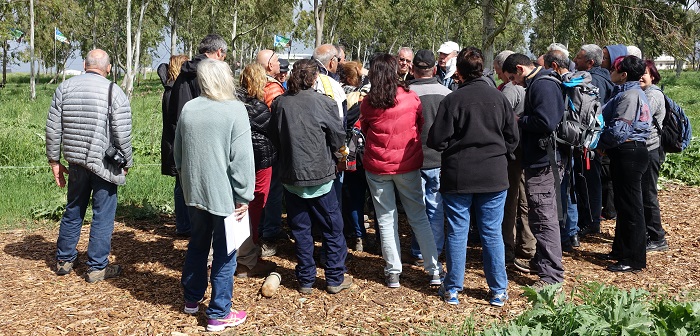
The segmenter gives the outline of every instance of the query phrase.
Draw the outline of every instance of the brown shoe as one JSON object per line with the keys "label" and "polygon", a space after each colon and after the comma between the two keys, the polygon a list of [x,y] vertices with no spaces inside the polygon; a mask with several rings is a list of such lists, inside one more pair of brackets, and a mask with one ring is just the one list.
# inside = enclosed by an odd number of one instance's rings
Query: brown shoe
{"label": "brown shoe", "polygon": [[327,292],[331,294],[336,294],[342,291],[351,287],[353,282],[353,278],[350,275],[346,274],[344,276],[344,280],[340,285],[336,286],[327,286]]}
{"label": "brown shoe", "polygon": [[238,265],[236,272],[236,276],[239,278],[262,277],[268,276],[271,272],[275,270],[277,264],[273,262],[259,259],[255,266],[251,269],[244,265]]}
{"label": "brown shoe", "polygon": [[522,272],[532,274],[537,274],[536,266],[534,263],[534,259],[527,259],[515,258],[513,265],[516,269]]}

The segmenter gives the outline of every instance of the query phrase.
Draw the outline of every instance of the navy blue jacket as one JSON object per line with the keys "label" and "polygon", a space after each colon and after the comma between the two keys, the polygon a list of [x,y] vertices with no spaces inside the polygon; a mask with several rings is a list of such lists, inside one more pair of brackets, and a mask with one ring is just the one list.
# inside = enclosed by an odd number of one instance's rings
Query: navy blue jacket
{"label": "navy blue jacket", "polygon": [[608,70],[598,66],[599,67],[594,67],[587,71],[591,74],[591,83],[599,89],[599,100],[601,105],[607,102],[612,96],[612,92],[615,86],[612,82],[610,78],[610,74]]}
{"label": "navy blue jacket", "polygon": [[538,66],[526,79],[526,92],[524,104],[524,114],[518,121],[522,134],[521,142],[523,150],[523,168],[540,168],[550,165],[546,149],[540,146],[540,140],[551,136],[563,117],[565,109],[563,93],[558,82],[544,78],[553,75],[553,71]]}

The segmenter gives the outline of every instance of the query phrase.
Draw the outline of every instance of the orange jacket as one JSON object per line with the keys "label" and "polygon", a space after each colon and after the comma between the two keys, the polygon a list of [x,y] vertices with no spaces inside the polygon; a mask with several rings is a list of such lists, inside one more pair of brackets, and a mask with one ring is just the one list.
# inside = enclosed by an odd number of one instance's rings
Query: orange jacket
{"label": "orange jacket", "polygon": [[274,77],[267,76],[267,82],[264,88],[265,97],[264,98],[265,103],[271,110],[271,105],[274,99],[278,96],[284,93],[285,91],[283,87],[280,82],[273,78]]}

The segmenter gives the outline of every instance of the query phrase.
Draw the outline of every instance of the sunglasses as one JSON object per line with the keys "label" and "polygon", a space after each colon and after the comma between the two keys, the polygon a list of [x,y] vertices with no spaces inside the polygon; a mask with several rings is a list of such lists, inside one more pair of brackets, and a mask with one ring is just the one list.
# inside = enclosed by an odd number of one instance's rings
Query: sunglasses
{"label": "sunglasses", "polygon": [[404,62],[409,63],[413,61],[408,59],[401,57],[399,58],[399,62]]}

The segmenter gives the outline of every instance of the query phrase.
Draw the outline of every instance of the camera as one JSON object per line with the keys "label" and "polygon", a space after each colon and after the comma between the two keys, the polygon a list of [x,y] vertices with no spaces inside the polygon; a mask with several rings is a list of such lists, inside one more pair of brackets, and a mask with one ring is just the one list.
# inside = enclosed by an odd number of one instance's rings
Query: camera
{"label": "camera", "polygon": [[105,159],[110,163],[114,165],[119,168],[123,168],[126,166],[127,162],[122,153],[112,146],[110,146],[105,152]]}

